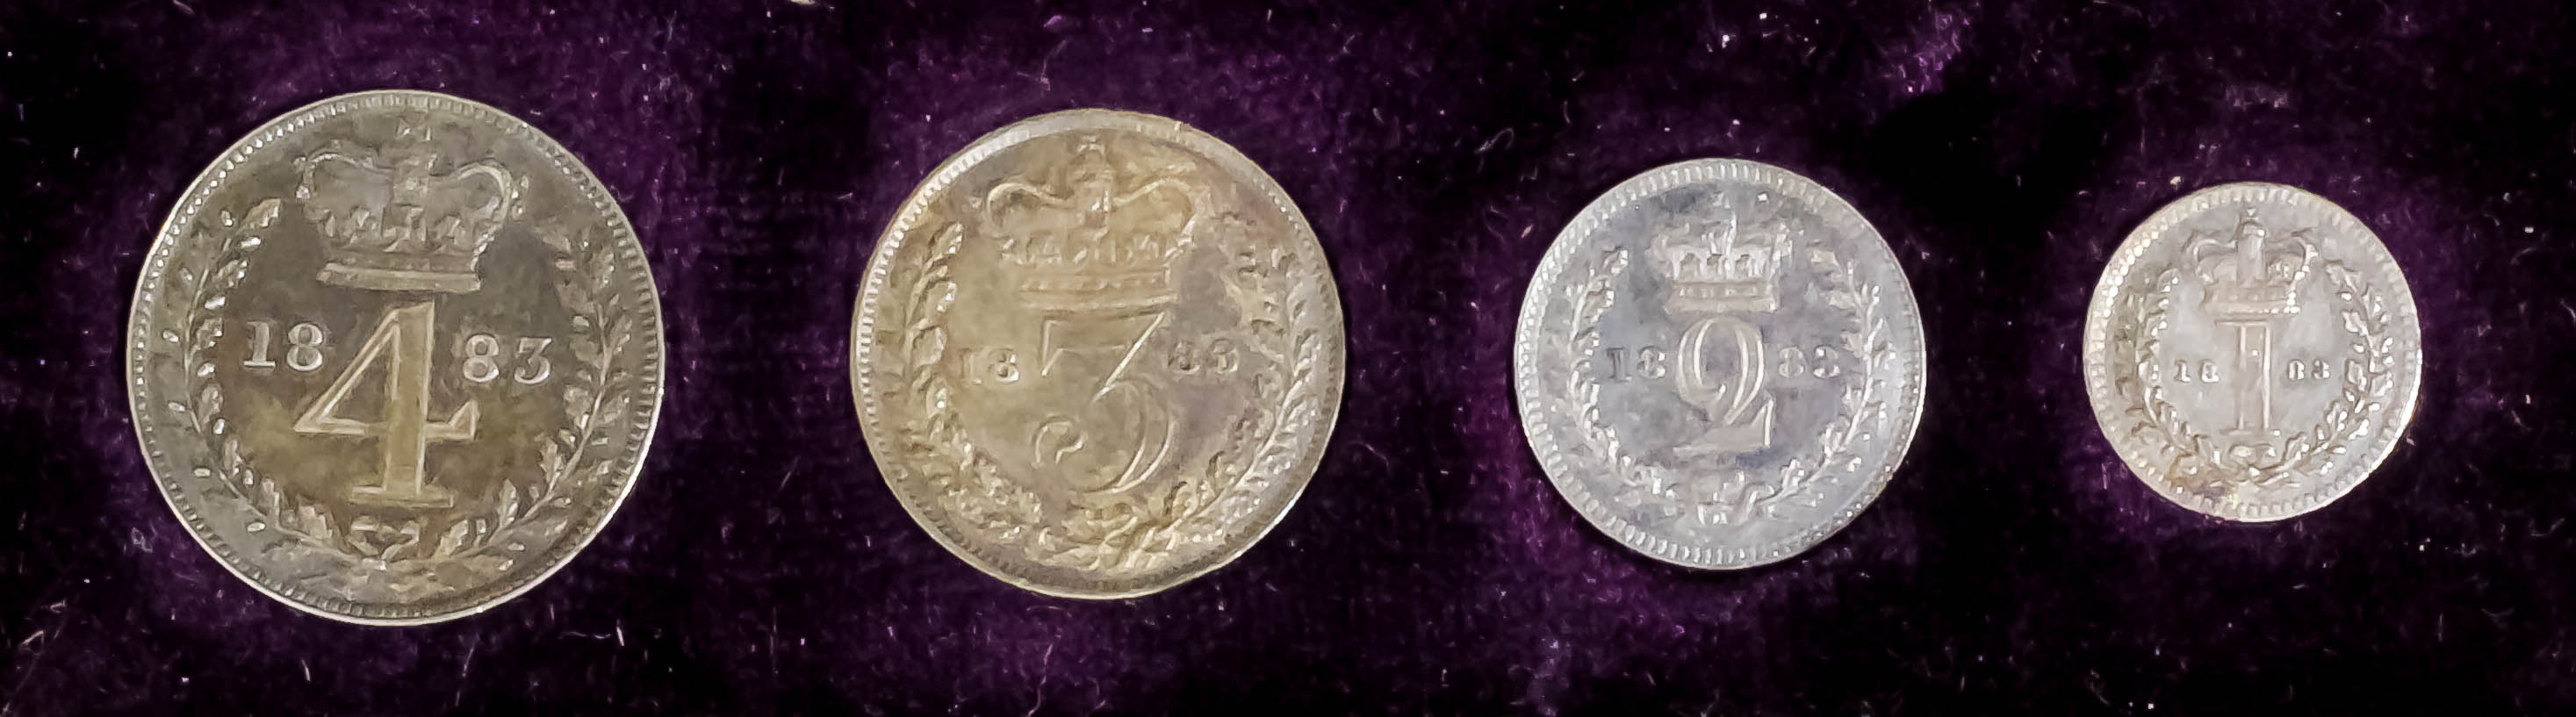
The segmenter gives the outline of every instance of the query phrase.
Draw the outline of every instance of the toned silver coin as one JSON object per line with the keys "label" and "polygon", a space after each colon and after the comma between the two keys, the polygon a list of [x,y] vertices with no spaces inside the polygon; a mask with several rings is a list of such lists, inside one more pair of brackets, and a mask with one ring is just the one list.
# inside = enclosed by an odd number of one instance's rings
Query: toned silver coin
{"label": "toned silver coin", "polygon": [[1115,598],[1156,592],[1215,569],[1240,555],[1278,522],[1312,477],[1337,414],[1344,369],[1342,318],[1335,287],[1311,227],[1275,182],[1231,146],[1169,118],[1102,110],[1076,110],[1033,117],[986,135],[937,167],[901,207],[876,245],[858,301],[852,332],[851,380],[868,447],[900,503],[933,537],[968,563],[1015,586],[1060,597]]}
{"label": "toned silver coin", "polygon": [[2167,499],[2201,513],[2237,521],[2269,521],[2307,513],[2343,496],[2367,477],[2394,447],[2414,411],[2423,354],[2416,310],[2407,282],[2383,243],[2355,217],[2323,197],[2280,184],[2237,183],[2203,189],[2163,207],[2132,232],[2114,253],[2092,297],[2083,342],[2083,366],[2089,396],[2102,431],[2133,473]]}
{"label": "toned silver coin", "polygon": [[1889,247],[1870,224],[1833,192],[1785,169],[1744,160],[1695,160],[1658,168],[1622,183],[1586,207],[1553,241],[1527,293],[1514,340],[1515,386],[1524,430],[1547,475],[1576,510],[1605,534],[1648,556],[1695,568],[1742,568],[1774,562],[1802,552],[1844,527],[1881,492],[1912,440],[1925,385],[1925,337],[1912,292]]}
{"label": "toned silver coin", "polygon": [[477,613],[531,589],[589,543],[627,495],[651,437],[661,399],[663,340],[657,293],[628,220],[596,178],[558,144],[520,120],[485,105],[428,92],[378,91],[331,98],[288,113],[231,146],[188,187],[158,235],[141,275],[130,317],[127,376],[137,437],[162,494],[204,548],[233,573],[270,597],[318,615],[366,624],[421,624]]}

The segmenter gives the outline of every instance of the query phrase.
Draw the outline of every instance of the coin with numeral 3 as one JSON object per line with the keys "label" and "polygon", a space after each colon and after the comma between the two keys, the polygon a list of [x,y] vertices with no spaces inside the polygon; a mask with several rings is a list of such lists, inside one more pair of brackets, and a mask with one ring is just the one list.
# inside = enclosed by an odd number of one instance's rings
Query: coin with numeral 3
{"label": "coin with numeral 3", "polygon": [[270,597],[325,617],[367,624],[426,624],[482,611],[529,589],[558,569],[593,538],[628,494],[651,437],[661,401],[663,341],[657,292],[630,225],[599,180],[556,142],[514,117],[482,104],[428,92],[377,91],[330,98],[274,119],[225,151],[184,193],[151,248],[132,305],[126,370],[137,437],[162,494],[204,548],[232,572]]}
{"label": "coin with numeral 3", "polygon": [[2353,215],[2318,195],[2278,184],[2236,183],[2203,189],[2161,208],[2117,248],[2094,293],[2086,322],[2082,358],[2088,393],[2100,427],[2131,471],[2165,498],[2195,511],[2240,522],[2278,520],[2314,510],[2352,491],[2390,453],[2412,416],[2421,375],[2422,349],[2417,313],[2407,282],[2384,244]]}
{"label": "coin with numeral 3", "polygon": [[1623,182],[1585,208],[1551,244],[1525,297],[1514,344],[1515,386],[1524,430],[1545,472],[1578,513],[1618,542],[1663,561],[1699,568],[1743,568],[1781,560],[1810,548],[1839,530],[1879,495],[1909,446],[1919,417],[1925,382],[1925,336],[1909,284],[1888,245],[1857,211],[1826,188],[1787,170],[1752,161],[1712,159],[1670,164]]}
{"label": "coin with numeral 3", "polygon": [[1074,110],[1030,118],[982,137],[936,168],[893,217],[873,252],[854,317],[851,372],[864,435],[884,478],[909,513],[938,541],[973,566],[1014,585],[1055,596],[1113,598],[1156,592],[1215,569],[1240,555],[1279,521],[1315,471],[1338,411],[1344,356],[1340,305],[1319,245],[1301,212],[1270,177],[1229,145],[1172,119],[1115,111]]}

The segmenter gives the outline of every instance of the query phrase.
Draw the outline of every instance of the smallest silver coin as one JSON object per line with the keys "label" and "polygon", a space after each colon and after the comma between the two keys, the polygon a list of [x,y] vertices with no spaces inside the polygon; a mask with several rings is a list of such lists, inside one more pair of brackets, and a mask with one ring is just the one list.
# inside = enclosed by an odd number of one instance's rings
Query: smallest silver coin
{"label": "smallest silver coin", "polygon": [[1912,441],[1925,386],[1924,333],[1912,292],[1888,245],[1855,209],[1821,185],[1779,167],[1743,160],[1697,160],[1662,167],[1630,179],[1587,206],[1553,242],[1527,292],[1515,338],[1515,386],[1524,429],[1540,462],[1559,492],[1593,525],[1634,550],[1668,562],[1699,568],[1741,568],[1775,562],[1809,549],[1846,525],[1880,493]]}
{"label": "smallest silver coin", "polygon": [[2347,494],[2372,473],[2401,437],[2415,407],[2422,368],[2421,335],[2412,294],[2401,271],[2381,241],[2353,215],[2320,196],[2282,184],[2238,183],[2206,188],[2167,205],[2148,218],[2118,247],[2094,292],[2085,328],[2083,363],[2089,397],[2104,435],[2135,475],[2167,499],[2195,511],[2239,522],[2277,520],[2307,513]]}

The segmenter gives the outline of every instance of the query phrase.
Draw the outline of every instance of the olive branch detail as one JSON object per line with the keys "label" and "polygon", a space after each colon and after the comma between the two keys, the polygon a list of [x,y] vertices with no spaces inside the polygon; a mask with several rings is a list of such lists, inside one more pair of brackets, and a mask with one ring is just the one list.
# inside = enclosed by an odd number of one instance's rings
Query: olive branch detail
{"label": "olive branch detail", "polygon": [[[572,351],[580,365],[564,393],[566,428],[539,440],[540,471],[530,488],[504,479],[488,512],[454,519],[432,539],[424,517],[390,518],[362,514],[341,525],[328,508],[255,469],[232,424],[222,414],[224,393],[209,353],[225,333],[223,317],[207,314],[223,308],[280,215],[281,201],[270,198],[238,218],[226,211],[179,243],[174,262],[174,321],[188,332],[167,331],[160,339],[178,349],[168,354],[187,372],[191,403],[171,402],[165,406],[203,443],[205,460],[189,473],[219,488],[206,496],[235,504],[251,516],[242,529],[268,539],[252,549],[280,565],[312,557],[357,570],[324,570],[288,576],[288,580],[350,599],[382,592],[410,601],[450,594],[509,570],[531,543],[555,538],[568,526],[572,492],[614,469],[613,462],[597,460],[587,449],[605,443],[599,415],[620,415],[628,404],[626,371],[610,369],[610,358],[629,348],[635,325],[615,300],[611,257],[588,236],[539,230],[540,238],[557,253],[558,295],[573,316]],[[194,274],[194,266],[214,267]]]}
{"label": "olive branch detail", "polygon": [[1681,515],[1681,499],[1668,469],[1639,461],[1623,449],[1621,439],[1609,424],[1599,404],[1603,387],[1593,360],[1602,348],[1599,323],[1619,297],[1615,282],[1629,267],[1628,250],[1617,248],[1605,252],[1587,268],[1585,278],[1573,284],[1578,288],[1571,305],[1574,335],[1567,347],[1568,373],[1566,391],[1575,409],[1580,440],[1576,447],[1582,452],[1595,454],[1607,467],[1619,486],[1610,499],[1625,508],[1651,510],[1655,520],[1668,520]]}
{"label": "olive branch detail", "polygon": [[[1697,496],[1695,520],[1716,525],[1741,524],[1758,517],[1780,519],[1779,510],[1789,504],[1815,505],[1814,482],[1833,471],[1857,470],[1852,446],[1885,420],[1881,369],[1891,355],[1879,286],[1859,286],[1852,265],[1826,249],[1814,249],[1808,255],[1829,286],[1823,294],[1827,305],[1851,313],[1855,327],[1840,335],[1840,349],[1859,360],[1859,380],[1842,392],[1839,413],[1818,435],[1816,453],[1790,460],[1777,482],[1760,483],[1740,474]],[[1607,250],[1576,283],[1571,307],[1573,338],[1567,343],[1566,358],[1570,371],[1565,387],[1577,420],[1575,453],[1595,456],[1618,484],[1610,500],[1626,508],[1647,510],[1647,520],[1668,521],[1684,516],[1686,499],[1670,468],[1643,461],[1626,451],[1600,405],[1602,386],[1593,362],[1601,347],[1599,323],[1618,297],[1615,280],[1629,265],[1626,249]]]}
{"label": "olive branch detail", "polygon": [[2127,433],[2144,445],[2154,447],[2173,474],[2198,473],[2199,457],[2215,450],[2193,430],[2165,395],[2162,385],[2151,384],[2146,378],[2156,372],[2154,361],[2170,307],[2172,289],[2179,279],[2179,268],[2168,266],[2122,294],[2115,312],[2128,319],[2119,330],[2129,335],[2126,341],[2115,335],[2111,344],[2116,349],[2128,348],[2117,365],[2131,367],[2130,373],[2114,376],[2114,389],[2132,402],[2124,414],[2134,420]]}
{"label": "olive branch detail", "polygon": [[490,512],[471,521],[458,521],[441,540],[442,552],[464,556],[486,554],[495,550],[524,551],[528,540],[552,540],[567,527],[572,500],[568,496],[617,469],[614,461],[593,460],[590,450],[608,442],[600,416],[621,416],[630,403],[628,372],[611,367],[613,357],[624,354],[635,337],[634,320],[617,297],[612,253],[601,247],[592,227],[571,232],[541,227],[535,234],[554,254],[556,296],[571,317],[567,346],[578,365],[562,393],[565,427],[538,438],[539,466],[537,483],[523,489],[519,482],[504,479]]}
{"label": "olive branch detail", "polygon": [[2288,435],[2277,461],[2252,461],[2234,457],[2211,436],[2194,428],[2165,395],[2157,359],[2163,331],[2168,327],[2172,291],[2180,278],[2178,268],[2169,266],[2146,276],[2123,293],[2113,312],[2119,320],[2109,343],[2114,356],[2113,389],[2130,404],[2121,413],[2132,422],[2123,432],[2151,450],[2169,478],[2202,478],[2204,489],[2222,497],[2247,488],[2292,487],[2329,469],[2334,458],[2348,452],[2340,441],[2362,435],[2393,385],[2394,341],[2388,334],[2389,313],[2384,299],[2354,271],[2340,261],[2328,261],[2323,267],[2338,302],[2340,326],[2351,338],[2357,370],[2346,370],[2338,393],[2312,427]]}
{"label": "olive branch detail", "polygon": [[946,352],[945,316],[957,297],[953,265],[963,240],[964,226],[953,223],[936,234],[918,276],[910,278],[908,313],[903,328],[902,356],[908,379],[905,389],[919,410],[919,418],[903,424],[907,451],[927,459],[924,473],[945,513],[1006,543],[1024,539],[1027,526],[1039,524],[1043,516],[1037,494],[1002,477],[996,462],[969,442],[950,398],[954,389],[940,367]]}
{"label": "olive branch detail", "polygon": [[1856,471],[1860,468],[1851,448],[1856,441],[1867,438],[1873,426],[1884,427],[1885,405],[1879,395],[1886,382],[1880,370],[1893,353],[1885,337],[1888,325],[1879,312],[1883,301],[1882,286],[1858,284],[1854,267],[1829,250],[1818,248],[1808,254],[1827,286],[1822,296],[1827,305],[1850,313],[1855,326],[1839,335],[1840,349],[1860,362],[1855,384],[1842,390],[1840,409],[1818,434],[1815,454],[1790,460],[1776,485],[1727,486],[1739,497],[1731,502],[1715,497],[1701,507],[1706,519],[1719,524],[1743,523],[1757,515],[1777,519],[1781,506],[1793,503],[1813,508],[1819,498],[1810,489],[1816,480],[1831,471]]}
{"label": "olive branch detail", "polygon": [[[188,330],[185,336],[166,330],[160,338],[179,349],[175,358],[186,373],[192,404],[173,400],[164,406],[205,445],[206,464],[193,467],[190,474],[222,488],[221,496],[227,496],[254,516],[244,527],[247,533],[271,536],[260,552],[273,555],[286,551],[314,551],[348,562],[376,559],[390,550],[398,557],[409,545],[398,541],[344,545],[340,529],[322,509],[282,488],[275,480],[252,469],[230,422],[222,416],[224,389],[215,379],[215,364],[207,354],[225,333],[223,317],[199,314],[222,309],[246,275],[250,258],[267,240],[262,234],[277,225],[283,201],[268,198],[237,218],[229,210],[219,211],[211,227],[197,226],[178,246],[174,272],[178,285],[167,296],[179,300],[173,321]],[[197,266],[212,267],[197,273],[189,269]]]}
{"label": "olive branch detail", "polygon": [[946,314],[957,298],[952,267],[965,230],[950,224],[927,247],[919,274],[909,278],[910,309],[901,335],[908,397],[920,412],[904,424],[905,448],[917,456],[936,503],[959,522],[1046,565],[1125,577],[1162,566],[1184,547],[1221,538],[1222,528],[1257,510],[1261,497],[1296,458],[1294,441],[1281,427],[1315,414],[1314,367],[1322,339],[1311,326],[1312,290],[1295,279],[1300,268],[1293,253],[1273,246],[1238,252],[1225,284],[1229,300],[1237,307],[1249,352],[1262,359],[1252,370],[1253,405],[1226,424],[1218,451],[1168,484],[1135,497],[1073,502],[1062,520],[1050,525],[1036,493],[1003,475],[997,462],[969,441],[951,399],[955,389],[940,366],[947,351]]}
{"label": "olive branch detail", "polygon": [[1077,504],[1061,535],[1052,530],[1040,531],[1038,541],[1050,564],[1129,575],[1159,566],[1185,545],[1220,539],[1223,527],[1249,515],[1294,458],[1294,443],[1282,426],[1312,414],[1313,355],[1318,345],[1318,331],[1306,327],[1312,298],[1300,295],[1295,255],[1283,248],[1265,247],[1237,253],[1226,287],[1228,297],[1236,306],[1252,352],[1265,360],[1252,374],[1253,404],[1225,429],[1223,448],[1212,454],[1200,471],[1182,476],[1168,488],[1144,496],[1143,501]]}
{"label": "olive branch detail", "polygon": [[2350,347],[2359,357],[2360,371],[2344,370],[2344,382],[2336,398],[2324,409],[2321,420],[2310,429],[2290,438],[2283,448],[2283,461],[2291,474],[2323,472],[2334,457],[2348,452],[2339,441],[2361,436],[2371,417],[2383,410],[2385,395],[2395,382],[2389,372],[2394,366],[2394,338],[2388,334],[2389,313],[2386,302],[2373,286],[2366,285],[2359,274],[2338,260],[2326,263],[2324,269],[2337,299],[2344,303],[2338,318],[2353,342]]}

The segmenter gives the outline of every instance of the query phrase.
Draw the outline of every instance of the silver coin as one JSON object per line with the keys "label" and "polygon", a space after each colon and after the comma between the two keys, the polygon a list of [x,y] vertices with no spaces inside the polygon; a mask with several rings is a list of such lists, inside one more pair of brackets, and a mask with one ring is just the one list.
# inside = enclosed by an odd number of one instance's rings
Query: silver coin
{"label": "silver coin", "polygon": [[1887,244],[1869,223],[1832,191],[1785,169],[1750,161],[1713,159],[1667,165],[1623,182],[1586,207],[1553,241],[1526,295],[1515,339],[1515,386],[1524,429],[1543,467],[1562,495],[1598,529],[1641,553],[1673,563],[1699,568],[1743,568],[1782,560],[1812,547],[1845,526],[1881,492],[1912,440],[1925,386],[1925,337],[1911,289]]}
{"label": "silver coin", "polygon": [[201,545],[231,572],[263,593],[309,613],[366,624],[421,624],[479,612],[533,588],[592,540],[627,496],[651,437],[661,401],[663,340],[656,288],[629,223],[601,183],[557,143],[518,119],[482,104],[424,91],[377,91],[330,98],[274,119],[225,151],[182,195],[147,257],[132,306],[126,372],[138,441],[163,496]]}
{"label": "silver coin", "polygon": [[900,503],[933,537],[969,564],[1011,584],[1044,594],[1097,599],[1151,594],[1216,569],[1246,551],[1280,520],[1313,475],[1339,410],[1344,354],[1339,299],[1319,244],[1302,214],[1270,176],[1224,142],[1169,118],[1105,110],[1072,110],[1030,118],[980,138],[938,167],[902,206],[874,249],[853,320],[851,381],[868,447]]}
{"label": "silver coin", "polygon": [[2098,425],[2135,475],[2166,498],[2195,511],[2240,522],[2278,520],[2312,511],[2352,491],[2387,456],[2405,429],[2417,399],[2423,357],[2417,313],[2407,282],[2383,243],[2353,215],[2318,195],[2278,184],[2238,183],[2204,189],[2164,206],[2132,232],[2113,255],[2090,301],[2083,346],[2083,369]]}

